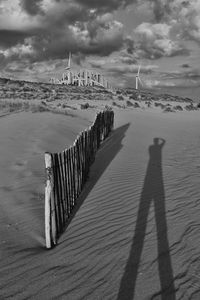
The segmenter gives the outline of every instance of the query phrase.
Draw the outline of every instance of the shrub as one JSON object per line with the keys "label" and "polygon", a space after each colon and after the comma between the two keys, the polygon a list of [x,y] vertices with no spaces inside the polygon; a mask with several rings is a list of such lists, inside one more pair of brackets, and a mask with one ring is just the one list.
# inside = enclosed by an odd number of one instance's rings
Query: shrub
{"label": "shrub", "polygon": [[134,108],[139,108],[141,106],[137,103],[139,102],[136,102],[133,104]]}
{"label": "shrub", "polygon": [[170,107],[168,106],[164,108],[163,112],[176,112]]}
{"label": "shrub", "polygon": [[88,109],[89,108],[89,104],[87,103],[83,103],[85,104],[80,104],[80,108],[83,109]]}
{"label": "shrub", "polygon": [[121,94],[121,92],[122,91],[118,90],[117,89],[116,94]]}
{"label": "shrub", "polygon": [[163,109],[168,108],[166,107],[170,107],[166,105],[166,106],[163,104],[159,102],[156,102],[154,103],[155,107],[161,107]]}
{"label": "shrub", "polygon": [[197,107],[194,106],[192,102],[191,104],[185,106],[185,109],[189,111],[196,110],[197,110]]}
{"label": "shrub", "polygon": [[40,104],[38,105],[32,105],[34,104],[30,105],[30,109],[32,113],[41,112],[49,111],[49,109],[47,107]]}
{"label": "shrub", "polygon": [[112,110],[112,107],[107,105],[105,105],[104,109],[110,111]]}
{"label": "shrub", "polygon": [[134,106],[132,102],[128,100],[127,99],[126,104],[128,107]]}
{"label": "shrub", "polygon": [[118,100],[122,101],[123,99],[124,101],[124,97],[121,95],[119,95],[118,98]]}
{"label": "shrub", "polygon": [[183,110],[182,106],[178,105],[176,106],[174,106],[173,109],[176,110],[183,111]]}
{"label": "shrub", "polygon": [[145,104],[149,107],[151,107],[151,101],[145,101]]}
{"label": "shrub", "polygon": [[114,101],[112,103],[113,106],[119,107],[117,108],[122,108],[122,106],[118,104]]}
{"label": "shrub", "polygon": [[129,97],[130,101],[131,99],[134,100],[138,97],[134,95],[130,95]]}

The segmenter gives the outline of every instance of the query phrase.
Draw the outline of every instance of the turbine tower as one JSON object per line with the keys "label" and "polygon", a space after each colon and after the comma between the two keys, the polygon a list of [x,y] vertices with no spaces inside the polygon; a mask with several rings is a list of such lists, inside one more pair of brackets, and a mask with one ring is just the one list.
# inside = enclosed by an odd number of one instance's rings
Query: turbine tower
{"label": "turbine tower", "polygon": [[139,85],[139,81],[142,86],[143,86],[142,82],[139,76],[140,72],[141,65],[139,65],[137,74],[136,75],[136,90],[138,90]]}
{"label": "turbine tower", "polygon": [[70,70],[71,66],[71,52],[69,52],[68,62],[68,66],[64,69],[66,70]]}

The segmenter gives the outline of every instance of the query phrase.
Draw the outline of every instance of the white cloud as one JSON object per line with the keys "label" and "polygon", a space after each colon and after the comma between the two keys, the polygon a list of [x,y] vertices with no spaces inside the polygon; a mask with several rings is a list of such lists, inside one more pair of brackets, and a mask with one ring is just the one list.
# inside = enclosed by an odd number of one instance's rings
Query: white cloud
{"label": "white cloud", "polygon": [[0,5],[0,30],[13,30],[18,31],[16,30],[26,31],[34,28],[38,28],[39,26],[39,17],[32,17],[27,15],[22,9],[20,4],[20,0],[13,0],[11,1],[2,1]]}
{"label": "white cloud", "polygon": [[20,44],[9,48],[5,50],[0,50],[0,54],[3,54],[5,58],[8,58],[12,56],[16,56],[20,58],[22,58],[24,56],[30,55],[34,54],[34,50],[30,44]]}
{"label": "white cloud", "polygon": [[[171,26],[171,30],[174,30],[177,34],[177,38],[194,40],[199,43],[200,41],[200,0],[161,0],[150,0],[146,3],[149,3],[149,9],[153,11],[154,15],[154,23],[165,23]],[[141,8],[143,7],[141,4]]]}
{"label": "white cloud", "polygon": [[[0,19],[0,49],[6,51],[6,56],[17,54],[17,50],[10,49],[12,46],[18,49],[23,48],[22,52],[30,55],[30,59],[44,60],[52,58],[63,58],[70,49],[75,53],[79,52],[83,54],[90,54],[107,55],[120,48],[123,42],[123,24],[113,19],[112,13],[108,12],[99,15],[97,9],[88,10],[81,2],[69,0],[52,1],[48,0],[14,0],[9,7],[10,2],[6,0],[1,2]],[[34,49],[34,51],[24,51],[28,47]],[[101,7],[101,4],[96,3],[97,7]],[[29,43],[25,42],[28,38]],[[32,52],[35,55],[31,57]],[[107,5],[105,1],[104,6]],[[110,1],[109,6],[112,4]]]}
{"label": "white cloud", "polygon": [[[118,66],[120,65],[114,65],[106,68],[110,71],[108,72],[114,72],[124,74],[132,73],[136,74],[138,71],[138,65],[124,65]],[[147,65],[143,66],[143,64],[140,69],[140,73],[146,74],[150,74],[151,73],[157,69],[157,65]]]}
{"label": "white cloud", "polygon": [[141,24],[136,28],[134,32],[136,39],[137,45],[140,55],[148,58],[153,59],[159,58],[164,56],[168,57],[178,55],[183,55],[187,54],[187,51],[179,41],[172,40],[171,35],[172,25],[164,23],[158,23],[154,24],[145,22]]}

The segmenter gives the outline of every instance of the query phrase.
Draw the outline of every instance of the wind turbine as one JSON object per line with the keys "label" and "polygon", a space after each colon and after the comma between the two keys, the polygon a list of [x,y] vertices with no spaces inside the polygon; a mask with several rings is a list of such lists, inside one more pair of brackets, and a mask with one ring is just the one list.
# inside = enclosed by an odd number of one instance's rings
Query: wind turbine
{"label": "wind turbine", "polygon": [[139,76],[141,67],[141,65],[139,65],[137,74],[136,75],[136,90],[138,90],[139,85],[139,81],[140,83],[143,87],[143,84]]}
{"label": "wind turbine", "polygon": [[71,66],[71,52],[69,52],[68,62],[68,66],[64,69],[66,70],[70,70]]}
{"label": "wind turbine", "polygon": [[71,52],[69,52],[68,61],[68,63],[67,68],[66,66],[64,70],[66,71],[62,74],[62,81],[60,81],[64,84],[66,84],[66,80],[68,85],[70,82],[71,84],[69,77],[70,79],[70,75],[71,71],[70,73],[71,65]]}

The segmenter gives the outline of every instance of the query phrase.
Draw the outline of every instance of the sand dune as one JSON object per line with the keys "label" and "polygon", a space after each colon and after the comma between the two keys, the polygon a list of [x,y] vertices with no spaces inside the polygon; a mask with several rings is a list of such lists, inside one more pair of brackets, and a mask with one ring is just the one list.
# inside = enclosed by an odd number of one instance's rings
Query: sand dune
{"label": "sand dune", "polygon": [[[12,120],[7,117],[0,120],[0,134],[3,145],[1,149],[1,189],[0,232],[1,236],[0,247],[1,254],[0,269],[0,299],[65,299],[70,300],[93,299],[200,299],[200,261],[199,257],[200,237],[199,233],[200,199],[200,138],[199,131],[200,125],[199,112],[169,114],[155,113],[151,111],[120,110],[115,109],[115,131],[101,147],[90,173],[90,178],[80,198],[76,212],[67,229],[60,239],[57,247],[49,251],[45,250],[44,243],[42,184],[41,179],[43,175],[42,158],[36,164],[33,157],[46,150],[48,145],[51,151],[56,151],[55,146],[63,149],[63,140],[66,146],[82,128],[87,127],[92,118],[92,112],[82,112],[83,118],[71,118],[57,115],[49,117],[48,113],[42,114],[43,122],[39,115],[33,121],[30,114],[15,115]],[[162,138],[166,143],[161,147],[154,142],[154,138]],[[42,132],[48,132],[45,140]],[[30,125],[26,128],[27,117]],[[4,135],[4,127],[9,134]],[[19,190],[23,184],[23,192]],[[34,122],[41,125],[36,127]],[[29,188],[30,177],[32,181]]]}
{"label": "sand dune", "polygon": [[[7,239],[10,235],[9,232],[16,233],[16,246],[21,242],[26,244],[26,239],[22,237],[25,233],[28,239],[32,238],[43,245],[44,213],[44,190],[45,176],[44,151],[56,152],[70,145],[75,138],[78,132],[86,128],[90,122],[80,118],[78,123],[76,117],[68,117],[61,115],[57,115],[50,113],[37,113],[23,112],[17,114],[11,115],[0,119],[0,135],[1,139],[0,158],[0,196],[1,200],[0,204],[1,208],[0,214],[1,218],[5,219],[4,226],[7,230],[8,235],[4,236],[4,232],[0,242],[7,244]],[[17,237],[18,233],[22,236],[21,241]],[[12,233],[11,235],[11,243],[12,241]],[[5,252],[4,255],[7,256]]]}

